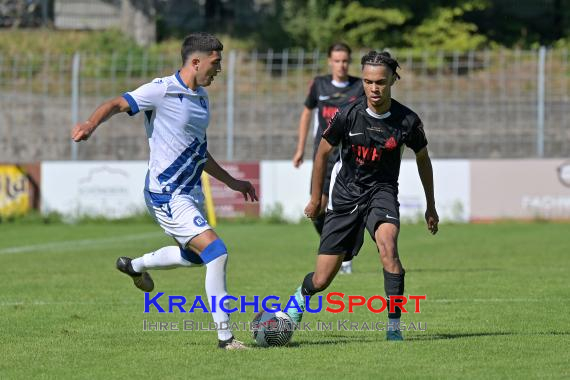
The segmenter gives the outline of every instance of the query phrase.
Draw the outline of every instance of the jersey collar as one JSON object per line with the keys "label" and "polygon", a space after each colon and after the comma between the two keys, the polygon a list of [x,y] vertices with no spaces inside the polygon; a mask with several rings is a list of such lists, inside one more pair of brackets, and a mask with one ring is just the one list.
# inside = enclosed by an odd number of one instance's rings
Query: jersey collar
{"label": "jersey collar", "polygon": [[183,88],[193,94],[203,95],[204,91],[202,87],[200,86],[199,85],[195,91],[191,89],[185,84],[180,75],[180,71],[179,70],[173,75],[175,76],[177,80]]}
{"label": "jersey collar", "polygon": [[349,86],[350,85],[350,81],[348,80],[344,82],[340,82],[333,79],[332,78],[331,83],[332,85],[338,88],[345,88]]}
{"label": "jersey collar", "polygon": [[176,79],[177,79],[182,86],[187,90],[190,90],[188,86],[185,84],[180,75],[180,71],[178,70],[175,74]]}
{"label": "jersey collar", "polygon": [[391,114],[391,112],[389,111],[385,113],[381,114],[378,114],[373,111],[369,108],[367,106],[366,110],[367,114],[374,118],[379,119],[383,119],[388,118]]}

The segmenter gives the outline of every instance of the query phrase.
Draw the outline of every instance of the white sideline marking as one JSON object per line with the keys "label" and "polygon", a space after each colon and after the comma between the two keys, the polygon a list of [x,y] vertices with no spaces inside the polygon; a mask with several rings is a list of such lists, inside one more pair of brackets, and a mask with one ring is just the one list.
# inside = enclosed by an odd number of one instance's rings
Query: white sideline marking
{"label": "white sideline marking", "polygon": [[16,246],[0,249],[0,254],[11,254],[35,252],[58,251],[69,251],[78,250],[83,247],[90,246],[94,244],[112,244],[120,242],[150,239],[155,239],[164,234],[157,232],[148,232],[150,233],[135,234],[120,236],[109,238],[100,238],[76,240],[70,240],[51,242],[42,244],[38,244],[23,246]]}

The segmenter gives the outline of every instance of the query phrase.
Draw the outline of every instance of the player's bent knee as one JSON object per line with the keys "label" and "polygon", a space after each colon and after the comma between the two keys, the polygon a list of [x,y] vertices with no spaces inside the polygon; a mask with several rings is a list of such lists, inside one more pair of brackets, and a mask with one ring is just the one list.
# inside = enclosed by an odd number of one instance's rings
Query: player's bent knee
{"label": "player's bent knee", "polygon": [[195,265],[202,265],[205,263],[204,262],[200,256],[190,249],[186,249],[180,248],[180,253],[182,258],[188,262]]}
{"label": "player's bent knee", "polygon": [[378,248],[382,257],[394,257],[396,254],[396,246],[395,242],[389,239],[387,240],[378,240],[377,243]]}
{"label": "player's bent knee", "polygon": [[204,263],[207,264],[212,261],[223,255],[227,255],[228,251],[227,248],[222,240],[218,238],[212,242],[203,250],[199,256]]}

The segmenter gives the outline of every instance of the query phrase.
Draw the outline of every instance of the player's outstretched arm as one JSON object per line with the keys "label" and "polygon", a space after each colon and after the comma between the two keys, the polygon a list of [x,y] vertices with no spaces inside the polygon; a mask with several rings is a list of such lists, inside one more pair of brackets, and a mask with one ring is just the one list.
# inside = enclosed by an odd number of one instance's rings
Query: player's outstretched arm
{"label": "player's outstretched arm", "polygon": [[97,127],[103,122],[107,120],[114,115],[121,112],[126,112],[130,110],[130,107],[127,101],[122,96],[110,100],[100,105],[86,121],[76,124],[72,130],[71,135],[72,139],[76,142],[87,140]]}
{"label": "player's outstretched arm", "polygon": [[304,153],[306,141],[309,129],[312,110],[305,106],[301,114],[298,131],[298,141],[296,150],[293,159],[293,164],[295,168],[298,168],[303,162]]}
{"label": "player's outstretched arm", "polygon": [[321,200],[324,180],[326,172],[328,157],[334,147],[323,137],[320,142],[313,165],[312,178],[311,199],[305,209],[305,214],[307,217],[312,219],[317,217],[321,211]]}
{"label": "player's outstretched arm", "polygon": [[248,181],[244,181],[237,179],[232,176],[216,162],[209,152],[207,152],[207,161],[204,167],[204,170],[213,177],[227,185],[230,188],[235,191],[241,192],[243,195],[245,200],[248,201],[248,196],[250,201],[259,201],[254,186]]}
{"label": "player's outstretched arm", "polygon": [[425,147],[416,153],[416,161],[420,178],[424,189],[427,205],[425,216],[428,228],[432,234],[436,234],[438,230],[438,225],[439,219],[435,205],[434,193],[433,176],[433,171],[427,147]]}

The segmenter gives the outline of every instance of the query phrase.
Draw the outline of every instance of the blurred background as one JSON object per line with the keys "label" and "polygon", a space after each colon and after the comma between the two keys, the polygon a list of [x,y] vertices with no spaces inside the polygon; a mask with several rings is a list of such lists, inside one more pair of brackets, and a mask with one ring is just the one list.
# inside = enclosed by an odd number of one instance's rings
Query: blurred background
{"label": "blurred background", "polygon": [[[402,79],[394,86],[394,97],[416,111],[424,122],[437,177],[447,179],[436,190],[456,189],[444,214],[453,221],[504,218],[570,218],[570,117],[570,95],[568,53],[570,45],[570,0],[436,0],[432,1],[244,0],[192,0],[0,0],[0,162],[17,166],[24,177],[9,177],[4,203],[15,193],[29,193],[28,207],[67,212],[51,205],[45,174],[63,175],[61,163],[98,161],[111,168],[126,160],[147,160],[148,150],[141,118],[119,115],[100,128],[88,143],[72,144],[68,134],[74,122],[86,119],[99,103],[161,76],[171,75],[180,66],[180,40],[191,31],[210,31],[225,42],[223,72],[209,89],[212,116],[208,134],[210,152],[219,159],[232,164],[233,173],[258,182],[262,196],[261,208],[248,212],[225,205],[230,197],[214,182],[215,210],[223,215],[257,214],[280,207],[289,220],[299,217],[308,193],[309,161],[299,172],[290,163],[296,144],[298,120],[311,78],[328,72],[325,53],[330,42],[345,41],[353,48],[352,75],[359,75],[359,58],[369,49],[388,50],[400,61]],[[520,199],[510,189],[483,212],[489,194],[475,186],[502,188],[520,182]],[[409,194],[401,193],[403,213],[415,216],[422,205],[421,194]],[[72,199],[84,199],[86,194],[107,198],[127,190],[90,189]],[[405,162],[401,184],[410,178],[409,188],[420,186]],[[295,196],[281,189],[286,186],[300,188]],[[307,139],[306,159],[311,157],[311,138]],[[96,173],[113,172],[94,166]],[[87,210],[76,205],[74,211]],[[453,170],[441,165],[455,165]]]}

